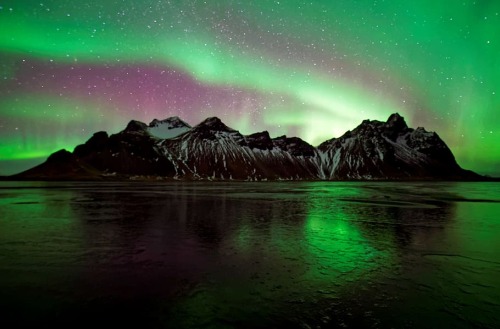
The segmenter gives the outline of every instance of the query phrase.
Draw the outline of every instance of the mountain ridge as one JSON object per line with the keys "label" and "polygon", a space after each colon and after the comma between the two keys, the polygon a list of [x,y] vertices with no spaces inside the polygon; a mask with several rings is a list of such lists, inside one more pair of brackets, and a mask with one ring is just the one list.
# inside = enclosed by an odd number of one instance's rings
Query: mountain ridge
{"label": "mountain ridge", "polygon": [[409,128],[401,114],[393,113],[386,122],[375,120],[364,120],[358,126],[339,137],[330,139],[315,147],[297,137],[278,136],[272,139],[267,131],[245,135],[226,125],[218,117],[210,117],[192,127],[178,117],[172,117],[162,120],[154,119],[149,125],[132,119],[123,130],[116,134],[110,135],[103,131],[94,133],[86,143],[76,146],[73,152],[62,150],[54,153],[42,164],[11,177],[15,179],[67,180],[144,179],[223,180],[261,181],[266,180],[482,180],[486,178],[461,168],[456,161],[451,151],[437,133],[426,131],[423,127]]}

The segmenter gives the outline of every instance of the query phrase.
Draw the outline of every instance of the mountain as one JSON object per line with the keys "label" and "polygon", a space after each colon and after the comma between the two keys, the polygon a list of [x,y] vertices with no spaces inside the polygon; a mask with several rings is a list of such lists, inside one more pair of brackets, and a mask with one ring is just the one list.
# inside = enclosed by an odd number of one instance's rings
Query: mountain
{"label": "mountain", "polygon": [[[167,139],[159,143],[159,148],[164,156],[175,166],[175,177],[184,177],[192,179],[206,178],[213,179],[231,179],[248,180],[277,179],[317,179],[318,168],[317,159],[317,151],[311,146],[298,138],[288,139],[284,136],[276,139],[271,139],[268,132],[263,132],[246,136],[235,130],[226,126],[219,118],[213,117],[205,120],[187,132],[173,139]],[[295,144],[306,145],[312,152],[301,152]]]}
{"label": "mountain", "polygon": [[458,165],[451,151],[435,132],[428,132],[423,128],[412,129],[408,127],[403,117],[396,113],[391,115],[386,122],[365,120],[353,130],[347,132],[339,138],[334,138],[319,145],[318,149],[322,154],[326,177],[328,179],[431,179],[435,178],[452,179],[462,179],[475,176],[472,172],[465,171]]}
{"label": "mountain", "polygon": [[482,176],[463,169],[458,165],[451,151],[435,132],[428,132],[423,128],[412,129],[408,127],[403,117],[396,113],[391,115],[387,121],[365,120],[359,126],[340,137],[331,139],[315,147],[297,137],[280,136],[272,139],[267,131],[245,135],[227,126],[218,117],[211,117],[192,127],[177,117],[173,117],[163,120],[153,120],[149,125],[132,119],[123,131],[109,136],[105,131],[97,132],[84,144],[77,146],[72,153],[62,150],[51,155],[45,163],[14,176],[15,179],[123,179],[142,178],[146,179],[227,180],[429,180],[480,180]]}

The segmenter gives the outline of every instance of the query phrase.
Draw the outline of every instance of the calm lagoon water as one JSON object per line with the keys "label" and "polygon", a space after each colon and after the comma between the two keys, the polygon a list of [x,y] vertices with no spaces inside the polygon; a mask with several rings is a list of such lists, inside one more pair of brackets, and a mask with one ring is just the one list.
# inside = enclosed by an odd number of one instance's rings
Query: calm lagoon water
{"label": "calm lagoon water", "polygon": [[25,326],[81,327],[97,325],[178,328],[339,328],[360,326],[368,328],[500,328],[500,183],[354,183],[332,182],[202,183],[74,183],[0,182],[0,316],[2,327]]}

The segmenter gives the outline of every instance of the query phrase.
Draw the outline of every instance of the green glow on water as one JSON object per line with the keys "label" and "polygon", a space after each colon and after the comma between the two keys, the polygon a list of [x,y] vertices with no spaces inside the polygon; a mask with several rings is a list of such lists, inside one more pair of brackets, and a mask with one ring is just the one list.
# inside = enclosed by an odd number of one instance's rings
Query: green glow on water
{"label": "green glow on water", "polygon": [[275,327],[289,320],[293,325],[322,323],[324,314],[329,316],[325,323],[336,325],[359,315],[371,324],[378,320],[387,327],[427,327],[430,317],[434,323],[455,328],[480,327],[494,327],[500,313],[498,281],[500,246],[496,237],[500,223],[500,194],[496,183],[299,183],[138,183],[63,183],[3,182],[0,186],[0,288],[12,310],[19,306],[30,315],[64,313],[69,302],[73,302],[79,316],[86,315],[85,307],[92,306],[103,315],[113,306],[115,319],[123,319],[123,304],[134,310],[134,316],[145,318],[152,316],[165,327]]}
{"label": "green glow on water", "polygon": [[[373,270],[376,264],[381,264],[382,258],[387,258],[386,254],[373,247],[370,242],[364,237],[359,229],[354,223],[357,218],[347,213],[344,204],[335,201],[339,198],[351,198],[360,194],[360,189],[325,185],[325,189],[313,189],[308,196],[308,211],[307,220],[304,226],[305,243],[311,255],[318,264],[310,269],[309,275],[312,279],[319,280],[322,285],[328,286],[333,278],[338,278],[338,284],[355,281],[361,275]],[[342,275],[349,272],[347,276]]]}
{"label": "green glow on water", "polygon": [[[327,298],[338,298],[359,280],[374,280],[383,273],[392,262],[390,252],[376,249],[371,241],[364,237],[356,221],[358,217],[346,211],[345,204],[338,199],[359,196],[362,190],[355,186],[343,186],[312,184],[299,185],[300,194],[280,194],[266,193],[249,196],[250,200],[262,200],[258,210],[252,207],[241,209],[238,226],[231,239],[223,245],[225,264],[219,268],[219,273],[210,277],[214,285],[197,291],[177,305],[173,317],[186,327],[202,325],[217,317],[221,319],[236,317],[245,319],[245,323],[266,324],[272,327],[272,316],[288,303],[292,305],[303,303],[304,308],[310,307],[310,302]],[[259,214],[268,214],[268,218]]]}

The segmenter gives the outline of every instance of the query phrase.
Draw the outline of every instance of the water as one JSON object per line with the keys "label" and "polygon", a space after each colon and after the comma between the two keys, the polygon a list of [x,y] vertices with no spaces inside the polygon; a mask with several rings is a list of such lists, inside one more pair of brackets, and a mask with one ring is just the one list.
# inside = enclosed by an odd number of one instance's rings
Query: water
{"label": "water", "polygon": [[361,326],[367,328],[431,328],[442,327],[465,328],[499,328],[500,321],[500,185],[496,183],[347,183],[336,182],[228,183],[72,183],[1,182],[0,187],[0,318],[10,326],[49,325],[56,327],[105,325],[177,328],[337,328]]}

